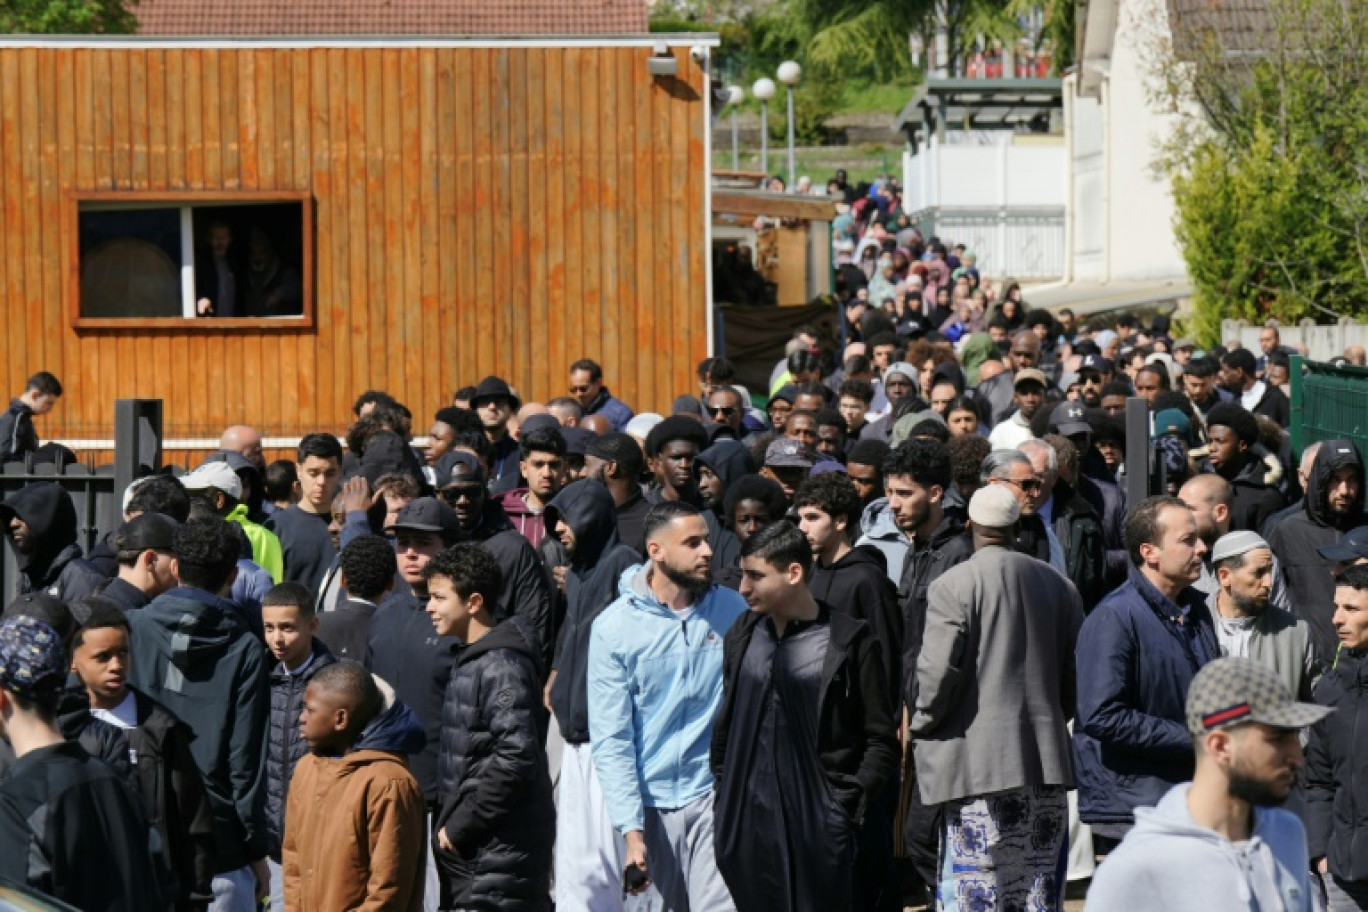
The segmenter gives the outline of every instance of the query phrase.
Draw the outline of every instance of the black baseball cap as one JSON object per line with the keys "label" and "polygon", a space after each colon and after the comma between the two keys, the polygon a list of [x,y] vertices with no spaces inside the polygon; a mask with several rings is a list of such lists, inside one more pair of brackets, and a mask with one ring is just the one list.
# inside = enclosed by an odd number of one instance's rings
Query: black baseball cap
{"label": "black baseball cap", "polygon": [[412,501],[400,510],[395,520],[385,531],[398,531],[402,530],[440,533],[444,535],[458,534],[462,530],[461,520],[455,511],[434,497],[421,497]]}
{"label": "black baseball cap", "polygon": [[121,525],[116,532],[114,542],[117,551],[174,551],[174,540],[179,524],[170,517],[160,513],[150,512],[141,514]]}
{"label": "black baseball cap", "polygon": [[1326,560],[1338,562],[1345,562],[1368,558],[1368,526],[1361,526],[1351,530],[1335,543],[1317,548],[1318,553]]}

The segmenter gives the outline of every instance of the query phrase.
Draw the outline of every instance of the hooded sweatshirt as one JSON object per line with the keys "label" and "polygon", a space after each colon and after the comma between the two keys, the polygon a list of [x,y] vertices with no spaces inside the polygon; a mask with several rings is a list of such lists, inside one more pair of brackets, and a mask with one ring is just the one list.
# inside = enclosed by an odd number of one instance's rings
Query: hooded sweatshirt
{"label": "hooded sweatshirt", "polygon": [[297,765],[286,818],[282,871],[288,912],[356,910],[360,912],[418,912],[422,909],[426,858],[426,811],[421,789],[408,771],[404,755],[422,749],[425,739],[418,718],[383,685],[384,709],[366,726],[356,744],[343,757],[331,758],[308,754]]}
{"label": "hooded sweatshirt", "polygon": [[1204,912],[1219,909],[1247,909],[1262,912],[1310,912],[1314,908],[1304,827],[1292,812],[1275,808],[1254,808],[1254,827],[1249,839],[1238,844],[1195,822],[1188,807],[1189,782],[1171,788],[1154,808],[1137,808],[1135,827],[1097,870],[1088,893],[1086,910],[1141,912]]}
{"label": "hooded sweatshirt", "polygon": [[[1334,586],[1330,563],[1320,556],[1317,549],[1335,543],[1348,531],[1368,522],[1364,515],[1364,469],[1361,457],[1353,443],[1342,439],[1323,442],[1309,474],[1304,511],[1282,520],[1266,539],[1282,566],[1295,611],[1308,623],[1320,660],[1327,664],[1334,659],[1339,641],[1332,625]],[[1359,494],[1347,513],[1335,514],[1330,511],[1328,499],[1329,483],[1335,472],[1343,466],[1353,466],[1359,483]]]}
{"label": "hooded sweatshirt", "polygon": [[530,488],[519,487],[499,495],[491,495],[502,507],[506,516],[518,533],[528,540],[534,549],[538,547],[548,531],[543,519],[543,512],[534,511],[525,500]]}
{"label": "hooded sweatshirt", "polygon": [[44,590],[68,603],[79,601],[90,595],[105,578],[82,559],[82,550],[77,543],[78,523],[74,505],[70,496],[60,484],[53,482],[40,482],[27,485],[0,503],[0,520],[8,530],[10,518],[17,517],[28,526],[30,534],[29,547],[26,553],[14,552],[21,574],[20,593]]}
{"label": "hooded sweatshirt", "polygon": [[564,740],[574,745],[589,741],[587,668],[590,634],[594,621],[618,597],[618,581],[624,572],[640,562],[636,551],[618,542],[614,502],[606,488],[596,481],[585,480],[572,483],[552,500],[544,514],[548,531],[562,518],[575,534],[576,544],[566,577],[566,612],[553,664],[556,677],[551,693],[551,702]]}
{"label": "hooded sweatshirt", "polygon": [[215,823],[217,873],[235,870],[267,854],[266,805],[267,730],[270,696],[266,654],[236,606],[203,590],[178,586],[129,616],[132,631],[130,684],[186,723],[194,734],[190,750],[204,779]]}
{"label": "hooded sweatshirt", "polygon": [[492,496],[485,500],[479,523],[468,532],[470,539],[481,543],[493,556],[501,569],[502,583],[494,613],[494,620],[501,622],[514,614],[522,617],[537,636],[542,670],[549,666],[554,645],[551,590],[546,569],[534,548],[513,526],[504,510]]}
{"label": "hooded sweatshirt", "polygon": [[678,613],[657,599],[650,586],[651,563],[625,570],[620,582],[621,596],[593,623],[588,654],[589,720],[594,759],[609,816],[618,832],[644,829],[644,806],[667,809],[680,808],[707,794],[712,787],[709,754],[713,722],[722,701],[722,637],[748,606],[737,592],[714,585],[687,609]]}
{"label": "hooded sweatshirt", "polygon": [[861,545],[850,550],[845,556],[828,566],[814,565],[809,587],[814,598],[870,625],[889,689],[890,705],[898,705],[901,676],[903,626],[895,585],[888,579],[887,568],[882,551],[874,545]]}

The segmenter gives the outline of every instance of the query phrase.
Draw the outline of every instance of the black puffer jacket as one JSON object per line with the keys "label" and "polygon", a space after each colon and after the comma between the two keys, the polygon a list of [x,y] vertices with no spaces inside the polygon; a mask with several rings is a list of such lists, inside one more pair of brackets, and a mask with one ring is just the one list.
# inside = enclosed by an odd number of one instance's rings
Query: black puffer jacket
{"label": "black puffer jacket", "polygon": [[1334,667],[1321,676],[1314,690],[1315,702],[1336,710],[1311,727],[1303,773],[1306,801],[1305,819],[1310,858],[1327,857],[1331,874],[1345,881],[1368,881],[1368,752],[1363,751],[1363,732],[1368,731],[1368,656],[1341,651]]}
{"label": "black puffer jacket", "polygon": [[1112,590],[1107,581],[1108,572],[1104,531],[1099,515],[1085,499],[1064,482],[1060,480],[1054,490],[1053,524],[1056,535],[1064,552],[1067,575],[1075,584],[1083,601],[1085,611],[1090,611]]}
{"label": "black puffer jacket", "polygon": [[78,540],[78,520],[71,496],[56,482],[35,482],[24,487],[0,503],[0,520],[7,529],[11,519],[16,516],[29,528],[30,542],[24,552],[14,553],[21,573],[20,593],[43,590],[58,597],[69,604],[89,597],[105,577],[83,559]]}
{"label": "black puffer jacket", "polygon": [[270,675],[270,716],[267,732],[267,822],[268,850],[272,860],[280,862],[289,784],[296,764],[308,751],[308,743],[300,736],[299,723],[305,691],[311,678],[322,668],[335,663],[336,659],[321,641],[314,637],[312,641],[312,659],[302,674],[290,675],[282,663],[277,663]]}
{"label": "black puffer jacket", "polygon": [[555,812],[544,744],[548,719],[541,701],[541,673],[534,634],[527,632],[524,620],[516,615],[470,646],[458,649],[444,704],[439,765],[440,803],[437,824],[451,842],[454,851],[434,851],[443,882],[441,907],[488,912],[543,912],[550,909],[549,881],[555,825]]}
{"label": "black puffer jacket", "polygon": [[1230,531],[1259,531],[1270,517],[1285,506],[1285,500],[1274,485],[1267,482],[1268,467],[1262,458],[1252,452],[1247,453],[1245,461],[1229,480],[1233,488],[1234,503],[1231,509]]}
{"label": "black puffer jacket", "polygon": [[[1334,588],[1330,562],[1321,557],[1317,549],[1335,543],[1348,531],[1368,522],[1364,514],[1364,467],[1361,457],[1353,443],[1347,440],[1328,440],[1322,444],[1310,472],[1303,511],[1286,518],[1271,531],[1266,539],[1282,566],[1294,611],[1308,623],[1319,658],[1327,665],[1334,660],[1339,641],[1331,623]],[[1329,484],[1336,471],[1347,466],[1353,468],[1359,483],[1359,494],[1348,510],[1341,513],[1332,512],[1329,505]]]}
{"label": "black puffer jacket", "polygon": [[566,575],[566,614],[553,665],[557,675],[551,691],[551,700],[563,738],[572,745],[589,741],[587,675],[589,640],[593,622],[618,596],[618,582],[623,572],[641,561],[634,550],[618,542],[614,503],[606,488],[595,480],[582,480],[567,486],[549,504],[544,515],[549,533],[562,518],[575,534],[577,544]]}

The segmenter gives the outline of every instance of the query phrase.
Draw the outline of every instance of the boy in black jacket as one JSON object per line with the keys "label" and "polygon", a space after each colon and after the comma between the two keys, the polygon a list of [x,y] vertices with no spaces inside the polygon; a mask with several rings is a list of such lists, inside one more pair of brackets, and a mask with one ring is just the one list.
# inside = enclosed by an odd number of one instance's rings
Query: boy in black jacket
{"label": "boy in black jacket", "polygon": [[92,717],[122,730],[127,739],[129,759],[133,766],[133,779],[140,792],[152,826],[159,832],[176,882],[175,909],[179,912],[205,909],[212,898],[213,853],[214,849],[213,818],[198,768],[189,749],[192,733],[183,723],[153,700],[127,686],[131,635],[126,615],[111,603],[92,598],[90,614],[73,639],[71,670],[79,677],[86,692]]}
{"label": "boy in black jacket", "polygon": [[0,788],[0,880],[26,885],[87,912],[140,912],[164,907],[152,856],[161,843],[147,822],[141,803],[131,786],[109,766],[91,757],[79,744],[65,740],[55,724],[56,705],[69,667],[57,632],[42,622],[29,617],[10,617],[0,627],[0,727],[9,738],[18,758]]}
{"label": "boy in black jacket", "polygon": [[299,721],[307,686],[316,672],[336,661],[331,652],[315,635],[319,624],[311,592],[300,583],[285,582],[272,587],[262,599],[262,616],[266,643],[276,663],[270,674],[270,714],[267,730],[267,829],[269,866],[271,874],[271,904],[273,909],[284,907],[284,884],[281,867],[281,851],[290,782],[296,765],[308,751],[308,744],[300,734]]}
{"label": "boy in black jacket", "polygon": [[781,910],[820,912],[871,908],[864,899],[854,900],[856,845],[865,808],[896,768],[898,752],[889,693],[875,641],[867,624],[815,599],[806,584],[814,561],[808,541],[790,522],[780,521],[751,536],[742,549],[742,593],[752,610],[738,618],[724,639],[724,696],[712,737],[711,764],[717,785],[714,839],[718,864],[738,912]]}
{"label": "boy in black jacket", "polygon": [[439,764],[439,810],[434,836],[437,860],[443,874],[441,908],[495,912],[542,912],[550,909],[549,880],[555,824],[555,814],[545,749],[547,716],[541,705],[541,673],[537,635],[518,614],[495,626],[492,613],[502,584],[498,562],[483,545],[463,542],[435,556],[424,569],[429,599],[426,609],[438,634],[460,639],[443,707]]}

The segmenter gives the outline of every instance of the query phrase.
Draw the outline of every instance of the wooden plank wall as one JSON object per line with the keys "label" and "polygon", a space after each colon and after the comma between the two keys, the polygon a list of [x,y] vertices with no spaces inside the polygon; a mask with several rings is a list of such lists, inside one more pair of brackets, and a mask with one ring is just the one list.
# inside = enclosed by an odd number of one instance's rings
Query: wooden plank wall
{"label": "wooden plank wall", "polygon": [[[366,388],[385,388],[413,408],[418,434],[454,389],[498,372],[534,400],[565,394],[568,364],[587,356],[603,362],[610,389],[640,409],[664,410],[674,395],[693,390],[692,368],[706,352],[703,75],[680,47],[678,80],[653,80],[647,73],[648,48],[111,48],[0,48],[0,297],[4,324],[2,393],[18,392],[26,375],[43,368],[60,376],[69,393],[40,427],[43,437],[111,437],[115,398],[163,397],[169,436],[215,436],[227,424],[245,420],[272,436],[344,428],[354,396]],[[74,331],[64,318],[61,251],[75,223],[63,195],[70,190],[218,190],[310,190],[316,204],[316,328],[309,331]]]}

